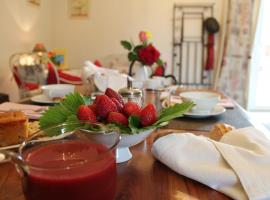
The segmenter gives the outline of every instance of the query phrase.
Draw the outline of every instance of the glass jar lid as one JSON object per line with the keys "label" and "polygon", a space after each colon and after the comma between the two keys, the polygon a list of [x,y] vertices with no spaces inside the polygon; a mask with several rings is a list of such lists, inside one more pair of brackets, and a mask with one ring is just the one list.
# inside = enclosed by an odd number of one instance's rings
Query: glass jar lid
{"label": "glass jar lid", "polygon": [[140,89],[136,88],[135,88],[129,87],[131,88],[123,88],[119,90],[119,94],[124,97],[130,97],[128,98],[137,97],[141,97],[142,95],[142,91]]}

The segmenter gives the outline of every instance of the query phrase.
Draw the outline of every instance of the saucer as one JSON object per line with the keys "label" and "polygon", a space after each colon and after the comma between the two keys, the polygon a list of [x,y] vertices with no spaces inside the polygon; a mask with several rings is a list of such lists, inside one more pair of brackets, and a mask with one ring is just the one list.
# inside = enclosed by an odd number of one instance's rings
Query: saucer
{"label": "saucer", "polygon": [[44,94],[40,94],[40,95],[35,96],[31,98],[31,101],[36,103],[47,104],[53,104],[58,103],[49,98],[45,95]]}
{"label": "saucer", "polygon": [[225,112],[226,110],[223,106],[219,105],[216,105],[211,111],[207,112],[199,112],[195,110],[190,111],[184,114],[186,116],[193,118],[205,118],[213,116],[216,116],[221,114]]}

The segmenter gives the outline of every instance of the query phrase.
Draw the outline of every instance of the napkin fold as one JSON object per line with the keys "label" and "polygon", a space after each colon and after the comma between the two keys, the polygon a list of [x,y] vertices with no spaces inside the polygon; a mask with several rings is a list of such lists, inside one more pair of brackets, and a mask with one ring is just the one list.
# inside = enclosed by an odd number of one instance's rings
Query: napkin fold
{"label": "napkin fold", "polygon": [[178,173],[202,183],[235,199],[243,200],[247,199],[256,200],[261,200],[270,199],[270,141],[265,137],[263,133],[252,127],[234,130],[224,135],[221,140],[217,142],[202,136],[196,136],[190,133],[175,133],[159,138],[153,145],[152,152],[155,157],[170,168]]}
{"label": "napkin fold", "polygon": [[10,102],[7,102],[0,104],[0,112],[16,111],[20,111],[24,112],[25,115],[30,119],[39,119],[44,111],[49,107],[45,106],[40,106],[34,105],[22,104]]}
{"label": "napkin fold", "polygon": [[101,67],[96,66],[95,64],[90,61],[86,61],[84,67],[83,66],[82,78],[84,83],[87,84],[87,80],[92,77],[95,84],[98,89],[103,92],[105,91],[107,87],[109,87],[117,91],[122,88],[126,87],[127,85],[127,79],[128,75],[127,74],[119,73],[119,71],[118,70]]}

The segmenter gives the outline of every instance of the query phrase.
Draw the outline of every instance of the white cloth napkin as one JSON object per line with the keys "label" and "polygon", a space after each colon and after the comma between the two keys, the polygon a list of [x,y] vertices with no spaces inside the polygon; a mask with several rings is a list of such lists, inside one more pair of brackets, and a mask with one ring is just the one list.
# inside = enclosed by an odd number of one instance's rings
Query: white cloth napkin
{"label": "white cloth napkin", "polygon": [[87,61],[86,60],[84,68],[83,66],[82,78],[85,84],[87,84],[87,79],[92,76],[93,76],[95,85],[96,85],[99,90],[103,92],[105,91],[107,87],[109,87],[117,91],[122,88],[126,87],[127,85],[127,75],[119,72],[118,70],[101,67],[97,67],[96,65],[89,61]]}
{"label": "white cloth napkin", "polygon": [[178,173],[202,183],[235,199],[242,200],[248,199],[255,200],[263,200],[270,199],[270,141],[265,137],[263,133],[252,127],[232,131],[223,136],[219,143],[203,136],[196,136],[190,133],[175,133],[159,138],[153,145],[152,152],[155,157],[170,168]]}
{"label": "white cloth napkin", "polygon": [[49,107],[45,106],[40,106],[34,105],[22,104],[10,102],[7,102],[0,104],[0,112],[16,111],[20,111],[24,112],[25,115],[30,119],[39,119],[44,111]]}

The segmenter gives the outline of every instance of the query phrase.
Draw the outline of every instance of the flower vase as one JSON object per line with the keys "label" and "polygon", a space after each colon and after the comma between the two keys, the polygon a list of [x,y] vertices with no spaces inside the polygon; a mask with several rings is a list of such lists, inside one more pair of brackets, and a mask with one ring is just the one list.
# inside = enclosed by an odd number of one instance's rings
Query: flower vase
{"label": "flower vase", "polygon": [[144,65],[143,66],[139,68],[136,72],[134,76],[135,81],[139,81],[143,82],[147,80],[151,76],[152,72],[152,71],[151,67]]}

